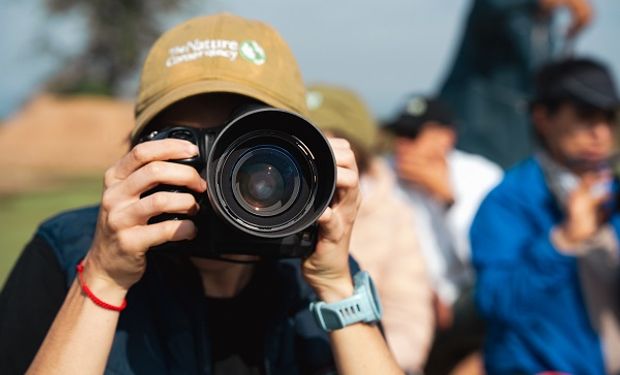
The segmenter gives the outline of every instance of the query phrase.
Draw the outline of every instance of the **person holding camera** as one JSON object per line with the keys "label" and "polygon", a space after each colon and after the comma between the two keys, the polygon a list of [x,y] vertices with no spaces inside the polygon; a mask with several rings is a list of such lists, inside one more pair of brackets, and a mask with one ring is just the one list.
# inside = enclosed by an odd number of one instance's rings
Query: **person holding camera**
{"label": "person holding camera", "polygon": [[401,373],[376,325],[382,311],[369,275],[358,271],[349,256],[349,243],[360,200],[357,166],[348,142],[341,139],[326,140],[302,116],[306,114],[304,87],[294,57],[278,33],[267,25],[228,14],[194,18],[168,31],[154,44],[143,67],[131,150],[105,173],[101,206],[66,212],[42,224],[14,267],[0,298],[0,373],[50,374],[246,374]]}
{"label": "person holding camera", "polygon": [[586,58],[573,58],[548,64],[537,74],[536,95],[531,105],[531,118],[541,146],[537,153],[508,172],[501,183],[485,198],[475,218],[471,232],[473,262],[477,272],[476,298],[478,307],[486,323],[485,366],[488,374],[536,374],[548,372],[575,374],[620,374],[620,291],[618,283],[620,271],[620,252],[618,244],[620,225],[617,202],[618,185],[611,173],[616,157],[614,130],[620,99],[609,70],[602,63]]}

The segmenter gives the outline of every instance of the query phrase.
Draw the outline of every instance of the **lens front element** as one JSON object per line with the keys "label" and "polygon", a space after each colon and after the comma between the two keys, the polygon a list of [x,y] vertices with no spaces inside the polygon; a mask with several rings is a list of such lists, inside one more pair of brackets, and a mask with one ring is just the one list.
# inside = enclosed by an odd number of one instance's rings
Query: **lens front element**
{"label": "lens front element", "polygon": [[211,145],[205,170],[211,206],[216,214],[238,229],[250,235],[265,238],[283,238],[303,231],[313,225],[330,202],[335,188],[336,167],[332,152],[327,141],[316,127],[298,115],[283,110],[265,107],[247,109],[234,117],[218,134]]}
{"label": "lens front element", "polygon": [[300,188],[300,168],[292,156],[284,149],[274,145],[254,147],[239,159],[232,173],[233,190],[236,201],[246,210],[252,214],[265,217],[277,215],[288,209],[294,202],[298,195]]}

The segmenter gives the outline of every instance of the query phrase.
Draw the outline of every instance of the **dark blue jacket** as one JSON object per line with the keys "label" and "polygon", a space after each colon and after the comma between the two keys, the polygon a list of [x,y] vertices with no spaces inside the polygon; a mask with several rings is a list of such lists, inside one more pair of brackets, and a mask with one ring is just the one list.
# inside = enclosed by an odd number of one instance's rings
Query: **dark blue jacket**
{"label": "dark blue jacket", "polygon": [[[199,275],[187,259],[164,253],[149,254],[147,269],[142,279],[131,288],[127,296],[128,307],[121,313],[105,374],[211,374],[210,341],[206,326],[208,315],[204,305],[204,298]],[[266,374],[297,374],[329,372],[334,366],[327,335],[317,326],[308,308],[309,301],[314,298],[312,291],[302,278],[299,261],[287,260],[260,265],[268,268],[269,285],[273,285],[274,305],[269,307],[272,311],[265,342],[265,354],[264,369]],[[84,257],[92,242],[98,211],[97,206],[64,213],[42,224],[36,234],[51,246],[66,276],[67,286],[73,282],[76,264]],[[252,311],[248,311],[248,319],[253,319]],[[222,324],[234,324],[234,322],[222,322]]]}
{"label": "dark blue jacket", "polygon": [[449,73],[440,89],[440,96],[454,111],[458,118],[458,148],[484,156],[505,168],[512,166],[532,152],[533,136],[529,118],[528,103],[531,95],[534,72],[552,56],[552,39],[549,30],[550,17],[540,17],[540,0],[474,0],[463,32],[463,36]]}
{"label": "dark blue jacket", "polygon": [[[578,375],[605,374],[600,340],[589,319],[578,276],[577,261],[575,257],[563,255],[556,250],[550,240],[550,229],[563,220],[563,215],[547,185],[539,164],[533,157],[520,164],[506,174],[504,179],[486,198],[479,209],[471,230],[473,260],[477,273],[476,302],[487,324],[485,350],[485,364],[489,374],[534,374],[544,371],[557,371]],[[619,217],[616,212],[610,220],[617,234],[620,227]]]}

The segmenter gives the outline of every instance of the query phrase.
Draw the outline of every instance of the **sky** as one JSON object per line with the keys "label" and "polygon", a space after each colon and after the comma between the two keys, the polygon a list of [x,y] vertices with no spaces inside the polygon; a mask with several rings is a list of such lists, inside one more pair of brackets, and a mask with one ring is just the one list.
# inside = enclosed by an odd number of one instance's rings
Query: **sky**
{"label": "sky", "polygon": [[[470,5],[470,0],[268,0],[193,0],[176,14],[162,16],[161,23],[164,29],[190,17],[221,11],[225,11],[264,21],[277,28],[291,47],[299,62],[306,83],[324,82],[338,84],[355,90],[364,98],[376,116],[384,118],[392,113],[406,94],[413,93],[432,93],[436,91],[449,68],[462,34],[463,24]],[[0,118],[6,118],[42,87],[51,74],[79,52],[87,40],[86,23],[78,10],[55,16],[48,15],[43,7],[44,0],[0,0],[2,11],[0,15],[0,70],[2,74],[0,85]],[[582,34],[575,46],[578,52],[597,57],[610,64],[616,77],[620,77],[620,45],[617,41],[620,30],[620,0],[594,0],[596,19],[593,25]],[[127,83],[124,96],[131,99],[138,89],[135,77]],[[560,14],[555,23],[558,30],[566,25],[567,14]]]}

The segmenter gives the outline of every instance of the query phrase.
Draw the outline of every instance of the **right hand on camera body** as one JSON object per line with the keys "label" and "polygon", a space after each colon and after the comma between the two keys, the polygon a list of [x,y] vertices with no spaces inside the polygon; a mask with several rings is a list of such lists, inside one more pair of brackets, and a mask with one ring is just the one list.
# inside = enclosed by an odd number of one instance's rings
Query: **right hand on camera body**
{"label": "right hand on camera body", "polygon": [[138,144],[105,173],[102,200],[93,242],[86,258],[84,275],[89,286],[105,296],[120,301],[129,288],[141,278],[146,268],[146,253],[150,247],[170,241],[193,239],[196,234],[196,228],[192,220],[169,220],[147,225],[149,218],[165,212],[194,215],[200,210],[194,196],[188,193],[161,191],[141,198],[142,193],[160,184],[183,186],[200,193],[206,191],[206,183],[193,167],[167,161],[193,157],[199,153],[198,148],[190,142],[177,139],[165,139]]}

